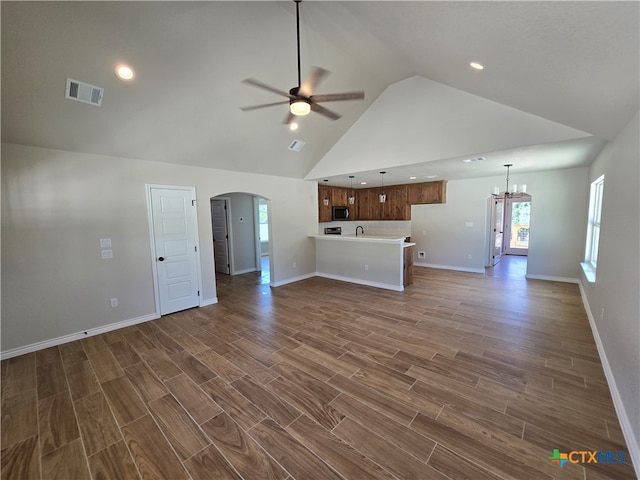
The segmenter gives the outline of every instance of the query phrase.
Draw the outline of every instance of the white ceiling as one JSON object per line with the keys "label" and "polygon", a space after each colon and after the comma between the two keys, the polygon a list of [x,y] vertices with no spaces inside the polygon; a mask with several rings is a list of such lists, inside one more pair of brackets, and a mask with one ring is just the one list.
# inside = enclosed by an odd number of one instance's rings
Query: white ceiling
{"label": "white ceiling", "polygon": [[[330,2],[306,0],[301,4],[302,76],[315,64],[333,72],[315,93],[365,90],[366,100],[325,105],[344,116],[335,123],[313,113],[302,119],[300,130],[291,133],[283,123],[287,105],[247,113],[238,107],[277,101],[281,98],[240,82],[252,77],[285,91],[297,84],[295,56],[295,4],[288,2],[2,2],[2,141],[50,148],[309,179],[312,171],[389,86],[417,75],[585,133],[583,138],[491,152],[470,152],[488,159],[460,172],[461,158],[398,162],[389,168],[389,178],[428,175],[436,168],[443,179],[496,175],[516,157],[524,171],[588,165],[607,139],[613,138],[639,109],[639,2],[525,2],[420,2]],[[69,77],[105,88],[101,108],[64,99],[65,78]],[[333,182],[348,182],[348,173],[379,179],[380,165],[354,171],[345,157],[343,171],[334,172]],[[132,64],[138,76],[132,83],[117,80],[112,69],[121,60]],[[286,149],[294,138],[307,142],[301,153]],[[481,73],[468,68],[473,59],[487,66]]]}

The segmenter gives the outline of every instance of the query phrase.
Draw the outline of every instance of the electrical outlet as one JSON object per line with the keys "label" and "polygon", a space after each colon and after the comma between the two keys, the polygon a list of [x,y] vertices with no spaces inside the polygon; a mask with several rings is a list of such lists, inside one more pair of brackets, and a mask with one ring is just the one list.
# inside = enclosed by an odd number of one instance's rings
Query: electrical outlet
{"label": "electrical outlet", "polygon": [[468,254],[468,259],[472,260],[470,259],[472,259],[472,254]]}
{"label": "electrical outlet", "polygon": [[104,259],[112,259],[113,257],[113,251],[109,249],[107,250],[101,250],[101,258]]}
{"label": "electrical outlet", "polygon": [[368,264],[365,264],[364,266],[364,270],[367,271],[368,271]]}
{"label": "electrical outlet", "polygon": [[426,254],[425,251],[419,251],[418,254],[418,258],[420,259],[424,259],[426,258]]}
{"label": "electrical outlet", "polygon": [[297,268],[297,263],[294,261],[292,265],[292,266],[294,269]]}
{"label": "electrical outlet", "polygon": [[119,306],[117,298],[111,298],[110,301],[111,307],[117,307]]}

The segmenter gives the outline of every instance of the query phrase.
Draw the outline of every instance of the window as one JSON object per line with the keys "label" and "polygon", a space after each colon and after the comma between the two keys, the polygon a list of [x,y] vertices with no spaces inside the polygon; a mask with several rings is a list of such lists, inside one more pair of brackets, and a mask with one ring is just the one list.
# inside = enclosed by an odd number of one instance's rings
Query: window
{"label": "window", "polygon": [[589,214],[586,243],[585,260],[583,264],[583,268],[588,280],[592,282],[595,281],[595,277],[598,259],[599,238],[600,234],[602,204],[604,183],[604,174],[591,183],[589,210]]}

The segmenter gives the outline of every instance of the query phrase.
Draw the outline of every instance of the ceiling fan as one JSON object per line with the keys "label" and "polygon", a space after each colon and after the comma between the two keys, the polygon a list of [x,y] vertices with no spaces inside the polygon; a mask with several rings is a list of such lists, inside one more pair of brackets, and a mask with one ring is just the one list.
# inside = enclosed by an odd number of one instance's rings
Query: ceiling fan
{"label": "ceiling fan", "polygon": [[342,116],[320,105],[320,103],[327,102],[364,99],[364,91],[359,91],[343,93],[313,95],[316,86],[331,72],[319,67],[312,67],[310,74],[302,84],[301,79],[299,5],[302,0],[294,0],[296,7],[297,56],[298,86],[290,89],[288,93],[257,80],[251,78],[243,80],[243,82],[287,98],[288,100],[240,108],[244,111],[247,111],[289,103],[289,112],[284,122],[290,126],[297,125],[294,118],[306,115],[313,111],[332,120],[338,119]]}

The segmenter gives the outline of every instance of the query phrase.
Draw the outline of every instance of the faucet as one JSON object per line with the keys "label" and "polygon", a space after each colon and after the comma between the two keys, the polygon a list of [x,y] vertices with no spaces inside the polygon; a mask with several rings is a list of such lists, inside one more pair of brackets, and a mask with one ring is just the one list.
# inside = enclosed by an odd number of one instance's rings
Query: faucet
{"label": "faucet", "polygon": [[357,238],[358,234],[358,229],[362,229],[362,235],[364,235],[365,234],[363,226],[357,226],[356,229],[355,234]]}

